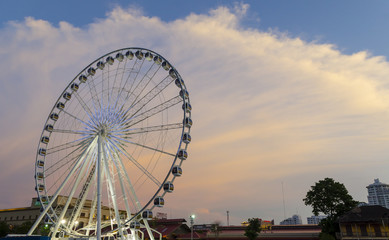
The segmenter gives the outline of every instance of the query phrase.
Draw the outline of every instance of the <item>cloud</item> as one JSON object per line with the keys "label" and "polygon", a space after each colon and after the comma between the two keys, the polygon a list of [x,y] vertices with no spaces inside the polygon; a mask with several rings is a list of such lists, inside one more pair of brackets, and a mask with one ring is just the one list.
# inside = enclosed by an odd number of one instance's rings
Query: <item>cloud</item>
{"label": "cloud", "polygon": [[22,22],[10,22],[0,29],[1,72],[0,105],[1,117],[0,158],[3,165],[0,176],[3,193],[0,208],[19,207],[34,195],[33,171],[36,147],[41,129],[52,106],[63,90],[76,74],[96,58],[115,49],[137,46],[152,49],[169,59],[182,75],[189,89],[193,111],[192,143],[189,148],[189,158],[183,165],[184,175],[175,182],[175,193],[168,196],[166,207],[182,218],[190,215],[192,208],[199,213],[199,221],[224,220],[226,210],[230,210],[232,224],[237,224],[250,217],[283,220],[281,182],[285,182],[285,195],[288,216],[298,212],[304,216],[310,215],[310,208],[303,206],[302,200],[313,183],[327,176],[345,183],[356,200],[366,201],[366,187],[376,176],[385,182],[388,155],[387,144],[389,139],[388,88],[389,64],[384,58],[364,52],[345,55],[333,45],[309,42],[283,34],[246,28],[239,23],[249,9],[246,4],[232,10],[225,7],[210,10],[209,14],[194,14],[167,23],[156,17],[145,17],[139,9],[116,8],[107,14],[106,18],[98,19],[81,29],[63,21],[56,27],[47,21],[28,17]]}

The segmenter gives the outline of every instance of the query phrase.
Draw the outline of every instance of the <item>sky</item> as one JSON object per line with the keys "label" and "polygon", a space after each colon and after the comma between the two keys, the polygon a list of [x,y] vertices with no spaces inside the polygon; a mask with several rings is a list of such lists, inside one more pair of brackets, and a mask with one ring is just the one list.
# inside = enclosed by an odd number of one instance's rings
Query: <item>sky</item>
{"label": "sky", "polygon": [[174,218],[186,218],[193,213],[197,215],[196,223],[226,222],[226,211],[230,212],[230,224],[235,225],[254,216],[278,222],[295,214],[301,215],[304,223],[313,210],[301,201],[312,185],[328,176],[344,184],[355,200],[366,202],[367,187],[376,177],[388,184],[389,132],[389,85],[388,42],[389,2],[385,1],[254,1],[108,1],[20,1],[0,1],[0,70],[1,74],[0,103],[0,188],[2,193],[0,208],[28,206],[35,195],[33,176],[36,150],[42,128],[51,108],[62,91],[80,70],[105,53],[125,47],[142,47],[154,50],[169,60],[183,77],[190,93],[194,124],[191,130],[192,142],[189,147],[189,157],[184,164],[184,175],[175,182],[176,191],[166,198],[166,205],[161,211]]}

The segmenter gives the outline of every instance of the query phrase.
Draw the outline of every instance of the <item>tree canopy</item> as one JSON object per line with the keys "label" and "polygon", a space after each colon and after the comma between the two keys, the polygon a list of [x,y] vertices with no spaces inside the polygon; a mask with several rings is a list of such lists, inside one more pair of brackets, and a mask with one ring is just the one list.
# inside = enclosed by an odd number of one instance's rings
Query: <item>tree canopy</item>
{"label": "tree canopy", "polygon": [[250,218],[249,220],[248,218],[248,223],[249,223],[245,230],[245,234],[244,235],[250,240],[255,240],[258,236],[261,230],[261,223],[259,219],[257,218]]}
{"label": "tree canopy", "polygon": [[318,216],[320,212],[326,215],[331,216],[338,216],[350,210],[356,206],[357,202],[353,200],[352,196],[348,194],[346,187],[342,183],[336,182],[331,178],[326,178],[318,182],[313,186],[311,186],[311,190],[308,191],[305,198],[303,200],[305,204],[312,206],[314,215]]}
{"label": "tree canopy", "polygon": [[358,202],[353,200],[352,196],[348,194],[346,187],[342,183],[336,182],[331,178],[326,178],[318,182],[307,192],[306,196],[303,200],[305,204],[312,206],[313,210],[313,214],[317,216],[320,212],[328,216],[327,218],[322,220],[319,225],[321,226],[322,230],[321,239],[328,239],[331,235],[335,240],[335,233],[339,231],[339,227],[336,222],[337,218],[353,208],[356,207]]}

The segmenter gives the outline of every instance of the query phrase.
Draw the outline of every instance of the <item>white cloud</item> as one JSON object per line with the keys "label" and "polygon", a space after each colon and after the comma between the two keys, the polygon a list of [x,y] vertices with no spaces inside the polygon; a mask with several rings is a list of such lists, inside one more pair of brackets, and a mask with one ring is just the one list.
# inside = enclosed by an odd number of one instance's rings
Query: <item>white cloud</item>
{"label": "white cloud", "polygon": [[17,196],[34,196],[33,171],[36,144],[47,114],[57,98],[70,80],[90,62],[107,52],[124,47],[138,46],[152,49],[169,59],[184,78],[190,92],[194,123],[188,161],[184,164],[184,174],[176,183],[176,192],[167,199],[167,206],[178,215],[189,216],[191,209],[197,209],[204,221],[222,220],[226,210],[230,210],[235,224],[254,216],[281,221],[283,216],[281,182],[286,182],[287,215],[293,215],[296,209],[305,217],[311,211],[301,203],[305,193],[314,182],[328,176],[345,183],[357,200],[366,201],[366,187],[376,176],[385,182],[388,152],[386,146],[389,138],[388,117],[388,87],[389,65],[384,58],[369,56],[365,51],[345,56],[332,45],[306,42],[280,34],[244,29],[239,22],[247,10],[248,5],[242,5],[240,9],[232,11],[224,6],[213,10],[207,15],[192,15],[167,23],[156,17],[145,17],[140,10],[116,8],[103,19],[99,19],[84,28],[78,28],[62,21],[57,28],[47,21],[27,18],[22,22],[10,22],[0,31],[1,49],[0,69],[2,73],[0,93],[1,128],[0,157],[2,164],[0,182],[12,184],[13,188],[2,186],[3,194],[0,207],[17,207],[26,201]]}

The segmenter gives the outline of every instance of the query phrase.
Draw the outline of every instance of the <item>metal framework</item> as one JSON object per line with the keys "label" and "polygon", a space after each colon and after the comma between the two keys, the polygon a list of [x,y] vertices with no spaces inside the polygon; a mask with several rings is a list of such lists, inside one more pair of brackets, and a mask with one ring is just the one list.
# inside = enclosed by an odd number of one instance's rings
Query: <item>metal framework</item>
{"label": "metal framework", "polygon": [[111,52],[95,60],[80,72],[68,85],[55,103],[47,119],[38,144],[35,173],[36,190],[42,206],[42,213],[28,233],[30,236],[42,220],[51,225],[50,236],[54,238],[64,237],[81,238],[94,238],[111,237],[136,240],[142,239],[144,234],[140,229],[144,228],[152,240],[154,230],[149,227],[148,220],[152,218],[152,211],[157,207],[164,207],[164,196],[174,190],[173,181],[182,174],[181,165],[187,157],[187,147],[191,140],[190,129],[192,125],[189,95],[183,80],[175,68],[164,58],[155,52],[142,48],[126,48]]}

